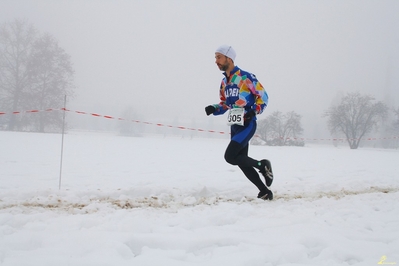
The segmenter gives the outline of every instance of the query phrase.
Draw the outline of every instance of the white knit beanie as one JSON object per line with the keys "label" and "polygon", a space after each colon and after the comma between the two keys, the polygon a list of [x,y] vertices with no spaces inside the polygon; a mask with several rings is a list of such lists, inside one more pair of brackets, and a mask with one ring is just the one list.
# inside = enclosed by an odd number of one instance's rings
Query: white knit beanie
{"label": "white knit beanie", "polygon": [[234,61],[235,61],[236,53],[232,46],[226,45],[222,45],[216,49],[215,53],[220,53],[230,58]]}

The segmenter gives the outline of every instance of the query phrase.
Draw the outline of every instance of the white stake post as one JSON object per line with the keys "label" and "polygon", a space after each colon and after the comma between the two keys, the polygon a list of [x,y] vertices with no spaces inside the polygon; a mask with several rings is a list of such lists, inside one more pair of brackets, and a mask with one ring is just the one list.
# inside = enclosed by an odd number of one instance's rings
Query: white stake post
{"label": "white stake post", "polygon": [[63,156],[63,152],[64,140],[65,126],[65,122],[66,104],[66,98],[67,96],[65,94],[64,101],[63,117],[62,132],[61,150],[60,168],[59,181],[59,191],[61,188],[61,182],[62,174]]}

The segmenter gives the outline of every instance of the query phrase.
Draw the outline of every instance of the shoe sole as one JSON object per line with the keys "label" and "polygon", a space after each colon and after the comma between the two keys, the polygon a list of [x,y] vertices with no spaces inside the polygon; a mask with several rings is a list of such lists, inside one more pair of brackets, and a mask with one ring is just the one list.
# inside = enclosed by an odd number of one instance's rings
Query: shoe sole
{"label": "shoe sole", "polygon": [[265,179],[266,184],[269,188],[272,185],[273,181],[273,174],[271,164],[269,160],[264,160],[266,165],[265,173],[261,173]]}
{"label": "shoe sole", "polygon": [[260,198],[260,199],[265,200],[272,200],[273,198],[273,194],[267,194],[261,197]]}
{"label": "shoe sole", "polygon": [[260,199],[265,200],[272,200],[273,198],[273,194],[270,190],[269,192],[261,197],[257,197]]}

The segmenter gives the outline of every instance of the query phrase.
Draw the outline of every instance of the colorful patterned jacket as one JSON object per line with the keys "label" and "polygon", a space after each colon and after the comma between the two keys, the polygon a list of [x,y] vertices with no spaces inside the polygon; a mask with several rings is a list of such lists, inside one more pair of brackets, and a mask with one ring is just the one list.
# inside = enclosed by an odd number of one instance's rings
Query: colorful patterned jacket
{"label": "colorful patterned jacket", "polygon": [[224,114],[229,109],[236,107],[243,107],[247,111],[254,110],[256,114],[261,114],[268,103],[268,95],[263,87],[254,74],[241,70],[239,67],[235,66],[228,78],[225,72],[225,76],[222,81],[220,87],[220,103],[213,106],[217,109],[213,114],[218,115]]}

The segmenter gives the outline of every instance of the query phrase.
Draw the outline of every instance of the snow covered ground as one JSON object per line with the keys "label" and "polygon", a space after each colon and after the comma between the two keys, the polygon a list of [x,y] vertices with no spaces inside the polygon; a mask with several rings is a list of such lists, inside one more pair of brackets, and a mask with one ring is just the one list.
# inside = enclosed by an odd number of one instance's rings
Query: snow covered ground
{"label": "snow covered ground", "polygon": [[280,147],[250,146],[250,155],[257,159],[268,158],[272,161],[275,178],[272,188],[276,199],[268,203],[255,198],[258,192],[237,168],[226,163],[223,156],[228,139],[154,137],[124,137],[108,134],[71,132],[65,136],[61,190],[59,186],[61,135],[28,133],[0,132],[0,266],[34,265],[94,265],[216,265],[242,266],[273,265],[371,265],[399,263],[399,150],[367,149],[351,150],[345,146],[340,147],[309,145],[302,147]]}

